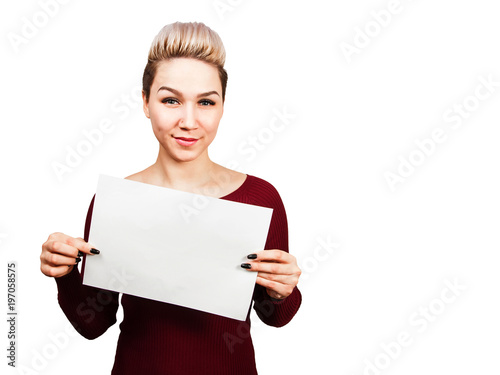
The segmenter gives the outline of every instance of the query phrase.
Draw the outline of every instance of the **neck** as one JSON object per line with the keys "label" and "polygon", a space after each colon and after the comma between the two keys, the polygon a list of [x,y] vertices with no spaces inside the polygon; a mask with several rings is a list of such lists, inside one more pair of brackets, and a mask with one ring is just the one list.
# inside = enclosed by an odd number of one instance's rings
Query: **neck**
{"label": "neck", "polygon": [[171,158],[160,145],[160,148],[156,162],[150,167],[155,181],[159,185],[179,190],[191,192],[195,192],[200,189],[211,181],[212,172],[216,164],[210,160],[207,150],[195,160],[189,161],[177,161]]}

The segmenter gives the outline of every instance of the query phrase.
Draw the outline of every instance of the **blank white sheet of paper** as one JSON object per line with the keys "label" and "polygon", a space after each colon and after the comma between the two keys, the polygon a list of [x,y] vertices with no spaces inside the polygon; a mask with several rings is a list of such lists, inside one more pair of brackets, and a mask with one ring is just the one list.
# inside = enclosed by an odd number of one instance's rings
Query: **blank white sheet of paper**
{"label": "blank white sheet of paper", "polygon": [[102,252],[98,255],[86,256],[83,283],[87,285],[190,308],[239,320],[245,320],[251,303],[257,273],[243,269],[240,264],[247,261],[246,255],[264,249],[273,209],[199,195],[101,174],[99,178],[94,203],[89,238],[89,242]]}

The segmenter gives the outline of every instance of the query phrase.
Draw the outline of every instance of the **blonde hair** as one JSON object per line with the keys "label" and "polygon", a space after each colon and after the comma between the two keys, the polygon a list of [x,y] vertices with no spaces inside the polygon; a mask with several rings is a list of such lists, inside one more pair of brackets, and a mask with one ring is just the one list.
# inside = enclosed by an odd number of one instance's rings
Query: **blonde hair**
{"label": "blonde hair", "polygon": [[149,99],[151,86],[154,80],[157,68],[160,62],[174,58],[184,57],[197,59],[206,62],[215,66],[218,70],[222,88],[222,98],[224,102],[228,76],[224,68],[225,58],[225,50],[221,39],[217,33],[204,24],[196,22],[188,23],[175,22],[164,26],[156,36],[153,41],[148,54],[148,62],[145,68],[143,76],[143,89],[147,102]]}

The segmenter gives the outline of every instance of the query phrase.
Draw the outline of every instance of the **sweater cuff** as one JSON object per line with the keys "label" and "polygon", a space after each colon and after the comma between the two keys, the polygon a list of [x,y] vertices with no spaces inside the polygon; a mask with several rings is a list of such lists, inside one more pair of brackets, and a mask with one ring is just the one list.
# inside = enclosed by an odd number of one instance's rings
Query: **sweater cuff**
{"label": "sweater cuff", "polygon": [[61,277],[55,278],[58,290],[60,294],[64,294],[65,292],[69,292],[77,290],[81,287],[82,283],[82,279],[77,265],[75,265],[71,272]]}
{"label": "sweater cuff", "polygon": [[300,306],[301,299],[301,295],[296,285],[291,294],[283,299],[276,299],[270,296],[265,288],[264,289],[264,293],[265,299],[271,302],[275,306],[287,303],[287,304],[291,303],[295,309],[298,301],[298,305]]}
{"label": "sweater cuff", "polygon": [[[278,305],[284,302],[289,296],[286,297],[282,299],[277,299],[270,296],[266,288],[264,288],[264,292],[265,298],[266,299],[272,302],[273,304]],[[293,294],[293,291],[292,292]]]}

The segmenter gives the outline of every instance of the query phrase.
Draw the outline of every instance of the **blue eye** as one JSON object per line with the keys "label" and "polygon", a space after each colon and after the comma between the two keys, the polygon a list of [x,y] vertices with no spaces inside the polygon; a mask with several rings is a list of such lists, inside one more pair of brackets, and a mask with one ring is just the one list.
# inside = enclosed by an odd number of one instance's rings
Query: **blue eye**
{"label": "blue eye", "polygon": [[169,104],[178,104],[178,101],[176,99],[172,98],[166,98],[162,100],[162,103]]}
{"label": "blue eye", "polygon": [[199,103],[203,105],[201,106],[216,105],[214,104],[216,103],[211,100],[205,99],[203,101],[202,99]]}

